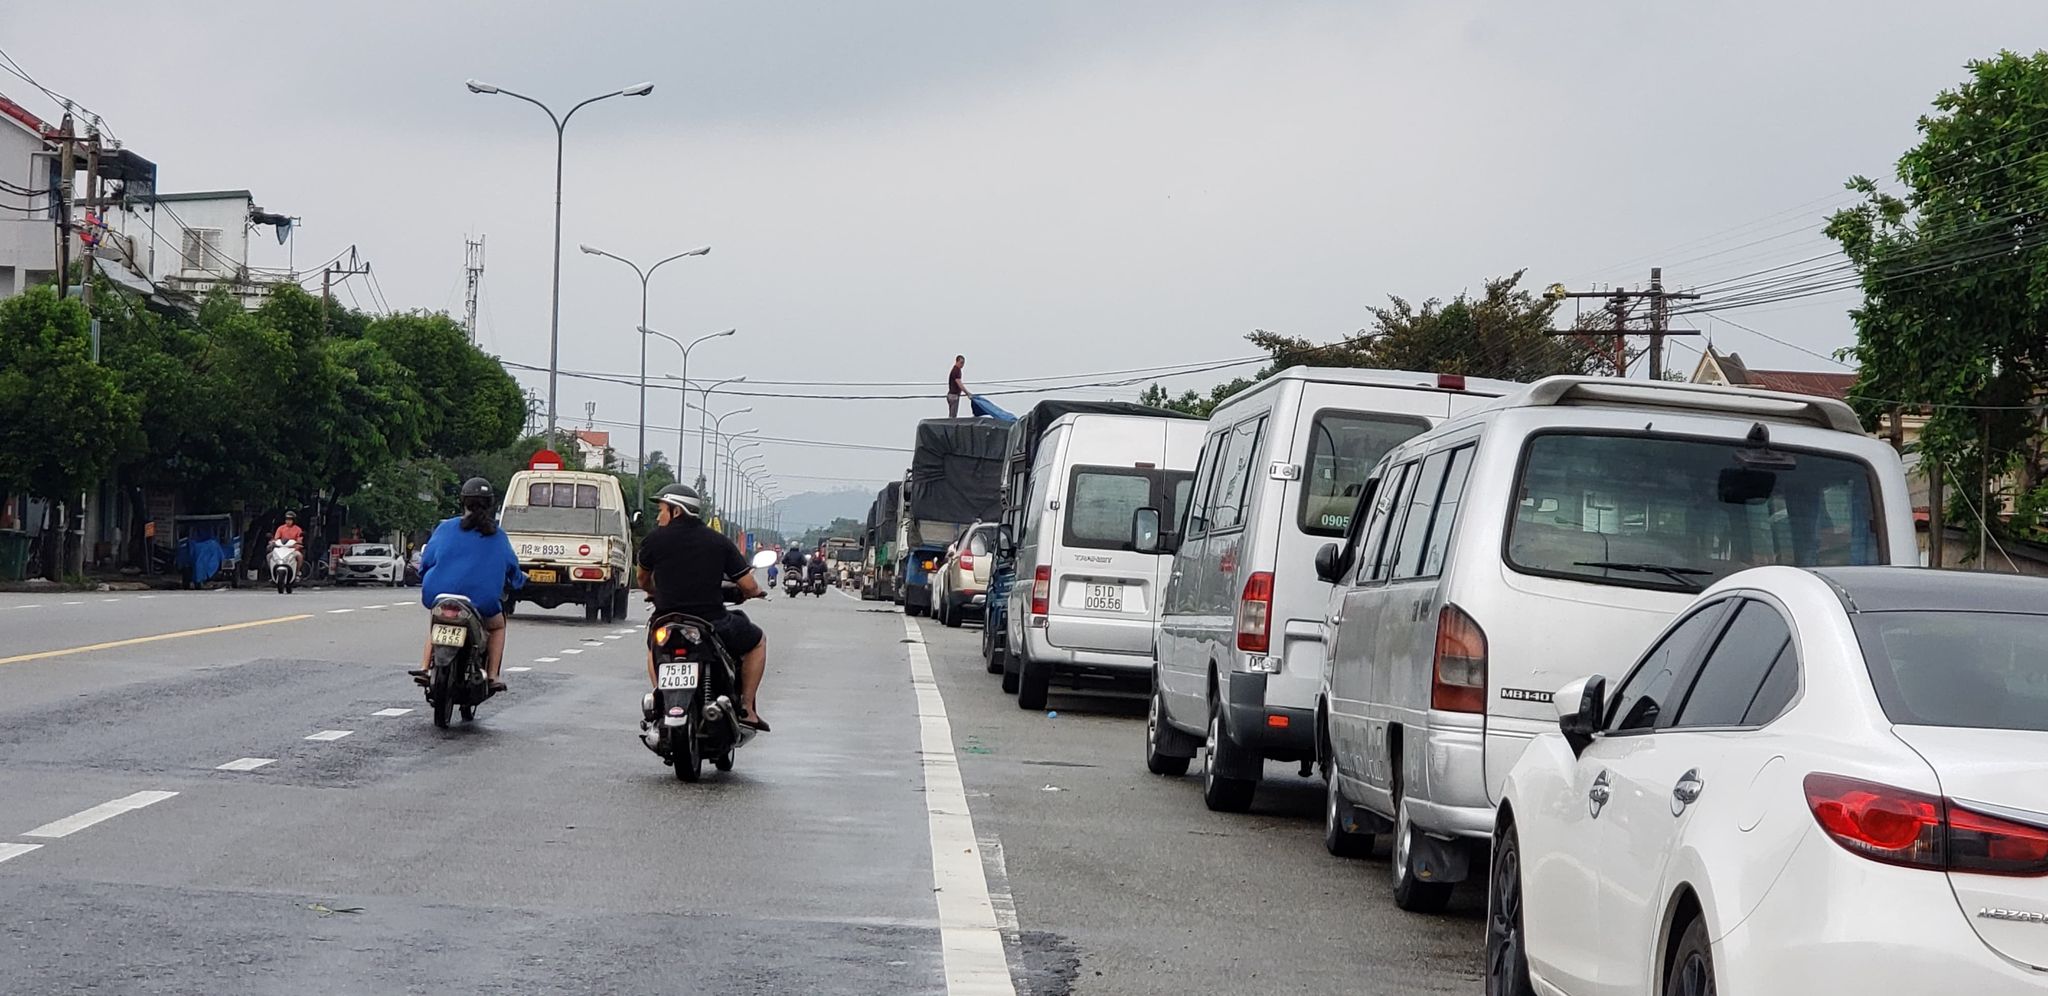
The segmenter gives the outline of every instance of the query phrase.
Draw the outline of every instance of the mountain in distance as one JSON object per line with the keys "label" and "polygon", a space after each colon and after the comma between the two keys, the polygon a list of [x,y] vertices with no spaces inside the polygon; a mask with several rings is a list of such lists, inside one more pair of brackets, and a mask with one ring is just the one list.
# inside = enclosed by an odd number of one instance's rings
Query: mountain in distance
{"label": "mountain in distance", "polygon": [[809,528],[829,525],[835,519],[846,518],[865,523],[868,510],[875,498],[876,490],[856,488],[845,488],[831,491],[806,492],[787,497],[772,507],[781,514],[781,527],[785,534],[793,536]]}

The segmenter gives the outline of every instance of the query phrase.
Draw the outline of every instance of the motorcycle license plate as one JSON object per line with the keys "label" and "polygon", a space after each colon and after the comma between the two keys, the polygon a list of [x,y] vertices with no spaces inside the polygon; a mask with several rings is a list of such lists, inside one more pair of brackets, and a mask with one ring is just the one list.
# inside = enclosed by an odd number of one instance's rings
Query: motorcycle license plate
{"label": "motorcycle license plate", "polygon": [[1084,608],[1094,610],[1121,612],[1123,608],[1123,585],[1088,584],[1085,588],[1084,597]]}
{"label": "motorcycle license plate", "polygon": [[431,640],[433,644],[442,646],[459,647],[464,646],[467,641],[467,630],[461,626],[437,624],[431,628]]}
{"label": "motorcycle license plate", "polygon": [[526,572],[528,580],[532,582],[550,584],[558,582],[558,574],[553,570],[531,570]]}
{"label": "motorcycle license plate", "polygon": [[659,664],[657,676],[657,688],[664,690],[683,690],[696,688],[699,683],[699,664],[694,661],[672,661]]}

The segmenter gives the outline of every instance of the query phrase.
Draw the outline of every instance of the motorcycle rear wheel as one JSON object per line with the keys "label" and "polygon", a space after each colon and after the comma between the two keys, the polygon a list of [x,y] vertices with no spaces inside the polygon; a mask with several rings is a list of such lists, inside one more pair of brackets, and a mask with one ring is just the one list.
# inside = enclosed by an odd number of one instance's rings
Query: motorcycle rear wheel
{"label": "motorcycle rear wheel", "polygon": [[470,722],[474,720],[476,713],[476,707],[472,705],[464,705],[459,708],[460,718],[465,722]]}
{"label": "motorcycle rear wheel", "polygon": [[430,679],[429,698],[432,705],[434,726],[446,729],[450,724],[453,707],[450,668],[445,666],[433,668]]}
{"label": "motorcycle rear wheel", "polygon": [[695,721],[693,716],[692,721],[684,726],[672,728],[669,732],[675,775],[678,780],[688,783],[696,783],[701,779],[702,764],[704,759],[695,734]]}

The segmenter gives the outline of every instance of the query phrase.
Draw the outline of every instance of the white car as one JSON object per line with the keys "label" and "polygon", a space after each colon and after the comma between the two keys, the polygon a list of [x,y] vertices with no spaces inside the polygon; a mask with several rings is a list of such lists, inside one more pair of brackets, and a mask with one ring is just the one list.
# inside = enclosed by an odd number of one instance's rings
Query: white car
{"label": "white car", "polygon": [[385,544],[359,543],[345,548],[336,565],[333,574],[334,581],[338,584],[374,583],[394,587],[400,585],[405,579],[405,560],[393,546]]}
{"label": "white car", "polygon": [[2048,579],[1889,567],[1806,570],[1770,566],[1740,573],[1708,589],[1659,638],[1610,695],[1601,676],[1577,680],[1555,694],[1560,729],[1536,737],[1508,776],[1493,836],[1487,943],[1488,994],[1928,993],[2015,994],[2048,990]]}

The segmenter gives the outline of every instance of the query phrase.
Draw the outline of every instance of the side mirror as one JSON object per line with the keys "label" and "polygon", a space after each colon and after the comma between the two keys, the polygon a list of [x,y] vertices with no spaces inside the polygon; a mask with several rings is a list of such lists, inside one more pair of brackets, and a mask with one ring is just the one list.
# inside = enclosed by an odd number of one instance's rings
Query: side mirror
{"label": "side mirror", "polygon": [[640,511],[633,511],[631,518],[631,524],[637,528],[644,521],[644,513]]}
{"label": "side mirror", "polygon": [[997,541],[998,555],[1006,559],[1013,558],[1016,553],[1016,539],[1012,526],[1006,523],[999,525],[997,532]]}
{"label": "side mirror", "polygon": [[767,568],[776,565],[779,559],[777,554],[774,550],[762,549],[755,554],[751,561],[753,567],[757,569]]}
{"label": "side mirror", "polygon": [[1345,573],[1345,566],[1342,562],[1342,549],[1337,543],[1325,543],[1315,554],[1314,563],[1317,576],[1322,581],[1333,584],[1339,582]]}
{"label": "side mirror", "polygon": [[1598,674],[1573,681],[1554,694],[1553,703],[1557,711],[1560,730],[1576,756],[1581,755],[1600,728],[1605,708],[1606,679]]}
{"label": "side mirror", "polygon": [[1147,554],[1157,554],[1161,552],[1160,519],[1160,512],[1157,508],[1142,507],[1134,511],[1132,523],[1132,547],[1137,552]]}

